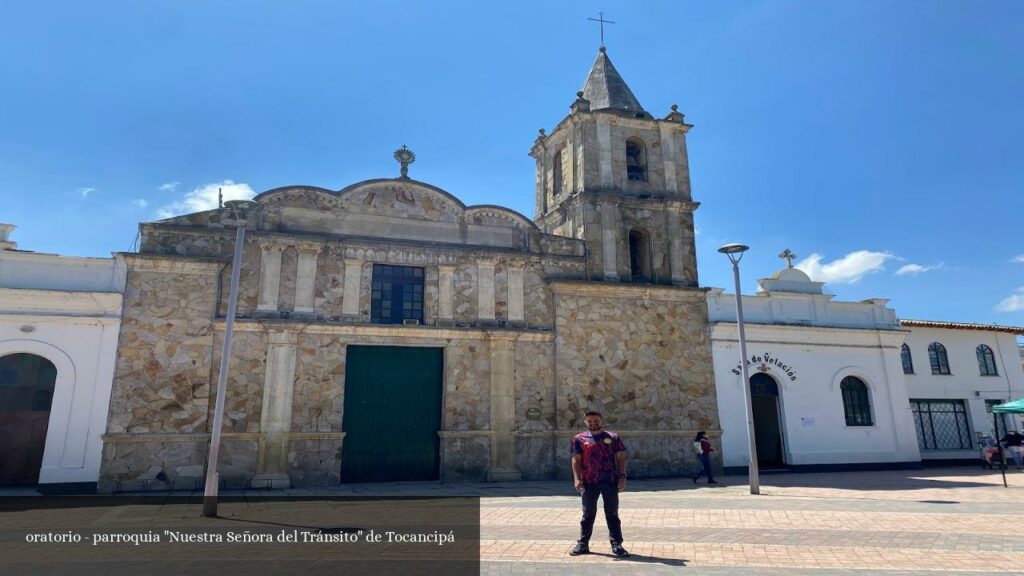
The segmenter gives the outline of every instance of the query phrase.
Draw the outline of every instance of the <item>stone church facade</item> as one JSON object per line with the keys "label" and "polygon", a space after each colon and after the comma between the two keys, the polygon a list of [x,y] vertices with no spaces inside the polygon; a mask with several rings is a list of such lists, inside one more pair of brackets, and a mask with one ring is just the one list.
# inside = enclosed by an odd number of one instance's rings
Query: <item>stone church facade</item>
{"label": "stone church facade", "polygon": [[[440,188],[406,177],[370,180],[336,191],[306,186],[281,187],[256,196],[258,209],[248,218],[227,390],[220,472],[226,487],[322,486],[364,480],[504,480],[565,478],[569,475],[568,439],[582,429],[586,409],[604,411],[609,428],[621,431],[630,451],[630,474],[635,477],[674,476],[697,467],[689,442],[698,429],[720,435],[705,290],[698,286],[690,186],[685,141],[689,126],[675,109],[659,120],[643,109],[602,49],[567,117],[548,134],[542,131],[530,153],[537,163],[534,219],[498,206],[468,206]],[[203,478],[228,302],[235,223],[224,210],[211,210],[141,225],[140,252],[123,255],[127,268],[125,300],[99,485],[100,491],[199,487]]]}

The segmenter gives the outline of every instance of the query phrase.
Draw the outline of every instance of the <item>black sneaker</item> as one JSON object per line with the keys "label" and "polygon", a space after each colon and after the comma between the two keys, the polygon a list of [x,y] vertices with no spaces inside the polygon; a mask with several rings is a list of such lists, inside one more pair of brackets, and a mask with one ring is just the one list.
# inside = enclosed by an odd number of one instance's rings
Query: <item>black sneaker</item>
{"label": "black sneaker", "polygon": [[708,484],[717,484],[718,482],[714,480],[710,480],[709,479]]}
{"label": "black sneaker", "polygon": [[613,554],[618,557],[626,557],[630,556],[629,552],[624,549],[619,543],[613,543],[611,549]]}
{"label": "black sneaker", "polygon": [[589,554],[590,552],[588,544],[583,542],[577,542],[571,549],[569,552],[569,555],[574,556],[585,554]]}

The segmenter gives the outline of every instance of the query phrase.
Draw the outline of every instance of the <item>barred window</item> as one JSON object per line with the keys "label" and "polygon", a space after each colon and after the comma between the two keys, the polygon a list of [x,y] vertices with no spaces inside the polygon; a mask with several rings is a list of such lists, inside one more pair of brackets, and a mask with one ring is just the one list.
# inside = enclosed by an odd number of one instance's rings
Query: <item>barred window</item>
{"label": "barred window", "polygon": [[985,376],[998,376],[993,352],[991,348],[985,344],[981,344],[976,348],[976,352],[980,375]]}
{"label": "barred window", "polygon": [[873,425],[869,400],[868,388],[863,381],[856,377],[848,376],[841,381],[841,389],[846,422],[846,426],[869,426]]}
{"label": "barred window", "polygon": [[913,363],[910,349],[907,344],[903,344],[901,348],[901,358],[903,369],[904,374],[914,374]]}
{"label": "barred window", "polygon": [[371,322],[377,324],[400,324],[407,320],[423,323],[424,281],[424,269],[419,267],[397,266],[374,264],[371,289]]}
{"label": "barred window", "polygon": [[937,342],[933,342],[928,347],[928,351],[932,374],[950,374],[947,355],[945,347],[941,344]]}
{"label": "barred window", "polygon": [[971,435],[967,419],[964,400],[928,400],[912,399],[910,400],[919,447],[922,451],[959,450],[971,449]]}

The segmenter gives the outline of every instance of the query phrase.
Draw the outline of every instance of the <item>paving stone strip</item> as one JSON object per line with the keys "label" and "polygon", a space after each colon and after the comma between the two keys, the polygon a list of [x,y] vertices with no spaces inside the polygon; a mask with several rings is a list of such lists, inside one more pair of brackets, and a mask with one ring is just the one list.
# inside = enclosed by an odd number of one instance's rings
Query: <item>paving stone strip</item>
{"label": "paving stone strip", "polygon": [[[712,566],[875,569],[886,570],[918,570],[1017,573],[1024,567],[1024,555],[1010,553],[906,549],[869,547],[849,548],[826,546],[801,546],[672,542],[634,542],[630,549],[632,556],[624,560],[613,560],[599,545],[592,548],[599,553],[570,558],[569,565],[587,564],[628,563],[639,565]],[[535,540],[513,542],[497,540],[483,540],[481,548],[482,559],[486,562],[497,560],[525,560],[533,562],[546,561],[565,563],[568,546],[565,541]]]}
{"label": "paving stone strip", "polygon": [[[858,512],[828,512],[777,510],[772,511],[727,509],[717,510],[670,510],[646,509],[620,509],[620,518],[627,527],[734,528],[783,530],[812,528],[821,531],[864,531],[978,534],[1005,535],[1009,526],[1020,522],[1021,515],[986,515],[897,513],[893,514]],[[489,507],[481,511],[482,525],[489,526],[541,525],[546,526],[577,526],[579,521],[580,510],[559,508],[505,508]],[[1024,545],[1024,538],[1018,538]]]}

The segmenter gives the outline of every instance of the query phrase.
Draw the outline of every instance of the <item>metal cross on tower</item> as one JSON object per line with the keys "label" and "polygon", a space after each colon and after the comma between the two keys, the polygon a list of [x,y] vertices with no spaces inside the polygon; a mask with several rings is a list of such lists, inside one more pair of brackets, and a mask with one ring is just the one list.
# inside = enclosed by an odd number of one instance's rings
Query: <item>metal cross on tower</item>
{"label": "metal cross on tower", "polygon": [[783,252],[778,255],[778,257],[787,261],[787,267],[793,269],[792,260],[797,258],[797,255],[787,248]]}
{"label": "metal cross on tower", "polygon": [[587,17],[589,21],[600,22],[600,28],[601,48],[605,47],[604,41],[603,28],[605,23],[611,24],[615,24],[615,22],[606,20],[603,17],[603,12],[599,12],[599,18],[597,19]]}

